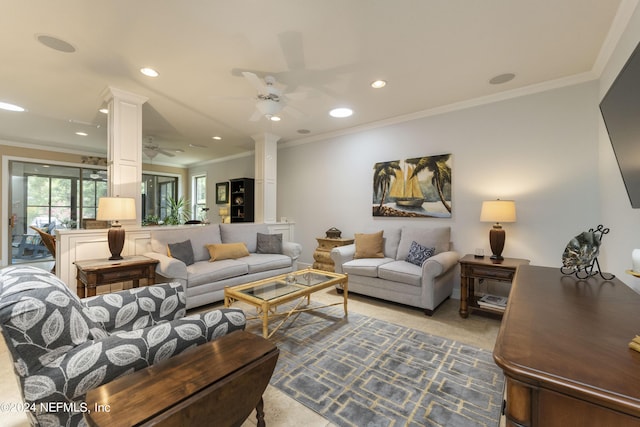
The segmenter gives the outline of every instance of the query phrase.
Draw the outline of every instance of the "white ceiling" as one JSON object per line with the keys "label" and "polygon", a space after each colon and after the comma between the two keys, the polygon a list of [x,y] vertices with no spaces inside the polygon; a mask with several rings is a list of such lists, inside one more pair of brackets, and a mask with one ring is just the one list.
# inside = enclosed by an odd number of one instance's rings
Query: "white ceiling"
{"label": "white ceiling", "polygon": [[[106,156],[106,116],[98,112],[108,85],[150,98],[143,108],[143,138],[151,137],[163,148],[180,148],[185,151],[172,158],[158,155],[153,162],[183,166],[253,150],[252,135],[270,131],[287,141],[315,136],[576,75],[593,72],[621,0],[291,0],[134,0],[89,1],[85,0],[0,0],[0,101],[18,104],[28,109],[24,114],[0,110],[0,140],[72,149]],[[297,118],[284,113],[282,122],[248,121],[254,110],[256,91],[239,72],[249,70],[260,76],[273,75],[286,92],[304,92],[307,97],[287,102],[305,115]],[[77,49],[73,54],[47,48],[36,39],[41,33],[67,41]],[[355,115],[346,119],[331,119],[326,112],[335,106],[352,106]],[[489,85],[490,78],[503,73],[516,73],[515,79],[502,85]],[[161,76],[151,79],[138,72],[144,65],[157,69]],[[387,87],[375,91],[368,84],[379,77],[388,81]],[[85,131],[89,136],[75,136],[76,131]],[[311,131],[306,135],[298,133],[301,128]],[[207,148],[191,148],[189,144],[201,145]],[[224,138],[214,142],[214,134]]]}

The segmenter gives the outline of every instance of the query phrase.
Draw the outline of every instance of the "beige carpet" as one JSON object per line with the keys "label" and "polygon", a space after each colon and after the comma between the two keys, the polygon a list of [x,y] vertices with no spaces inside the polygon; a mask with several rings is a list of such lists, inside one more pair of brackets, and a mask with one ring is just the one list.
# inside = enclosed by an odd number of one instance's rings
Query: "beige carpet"
{"label": "beige carpet", "polygon": [[[458,314],[459,300],[447,300],[432,317],[425,316],[421,310],[405,307],[351,294],[349,300],[349,310],[365,315],[382,319],[386,321],[451,339],[489,350],[493,348],[500,324],[499,320],[473,315],[463,320]],[[309,427],[332,426],[328,421],[271,386],[269,386],[264,397],[266,420],[268,427],[283,427],[304,425]],[[8,355],[4,340],[0,340],[0,403],[19,403],[21,399],[16,379]],[[9,412],[2,412],[2,425],[8,427],[25,427],[29,425],[24,414]],[[343,298],[332,289],[312,295],[312,300],[323,303],[338,302]],[[243,425],[249,427],[257,424],[253,414]],[[219,304],[206,307],[205,309],[216,308]]]}

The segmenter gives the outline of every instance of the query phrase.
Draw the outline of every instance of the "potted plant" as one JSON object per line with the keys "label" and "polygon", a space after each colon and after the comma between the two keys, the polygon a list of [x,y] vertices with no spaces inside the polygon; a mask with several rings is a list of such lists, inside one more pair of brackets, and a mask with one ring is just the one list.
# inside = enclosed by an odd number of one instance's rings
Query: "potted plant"
{"label": "potted plant", "polygon": [[189,204],[187,200],[183,196],[176,199],[169,196],[167,199],[167,207],[168,213],[164,220],[164,224],[169,225],[178,225],[183,223],[189,220],[190,216],[190,209],[188,208]]}

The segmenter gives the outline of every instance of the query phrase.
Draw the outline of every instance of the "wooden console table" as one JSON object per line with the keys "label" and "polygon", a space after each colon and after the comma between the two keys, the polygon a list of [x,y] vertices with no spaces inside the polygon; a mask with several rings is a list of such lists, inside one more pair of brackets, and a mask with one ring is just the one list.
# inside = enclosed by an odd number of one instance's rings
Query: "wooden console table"
{"label": "wooden console table", "polygon": [[636,334],[640,336],[640,296],[618,279],[606,281],[596,275],[583,281],[573,276],[565,276],[556,267],[520,266],[516,275],[494,350],[494,359],[505,373],[507,390],[506,407],[507,427],[523,426],[566,427],[640,426],[640,354],[627,347]]}
{"label": "wooden console table", "polygon": [[133,280],[133,287],[139,287],[139,279],[147,279],[147,285],[151,285],[155,284],[155,268],[159,261],[154,259],[143,256],[128,256],[121,260],[114,261],[103,259],[76,261],[75,264],[77,271],[76,282],[77,280],[77,294],[79,298],[90,297],[96,295],[96,286],[99,285],[116,283]]}
{"label": "wooden console table", "polygon": [[529,260],[516,258],[505,258],[500,261],[493,260],[489,257],[478,257],[468,254],[459,260],[461,268],[461,293],[459,313],[461,317],[467,318],[470,311],[478,311],[502,315],[502,310],[495,310],[479,306],[477,300],[475,293],[475,281],[483,279],[511,283],[518,267],[521,265],[529,264]]}
{"label": "wooden console table", "polygon": [[235,331],[218,339],[113,381],[88,392],[85,400],[90,412],[84,415],[90,426],[120,427],[156,425],[166,427],[199,426],[241,426],[255,407],[258,427],[265,425],[262,397],[271,377],[279,355],[277,347],[266,339],[245,331]]}

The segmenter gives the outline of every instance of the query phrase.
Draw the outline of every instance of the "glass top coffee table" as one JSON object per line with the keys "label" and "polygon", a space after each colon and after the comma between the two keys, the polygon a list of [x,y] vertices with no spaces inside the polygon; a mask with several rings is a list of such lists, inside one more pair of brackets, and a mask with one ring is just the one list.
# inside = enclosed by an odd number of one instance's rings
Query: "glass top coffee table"
{"label": "glass top coffee table", "polygon": [[[261,318],[263,325],[263,337],[268,338],[276,332],[280,327],[292,314],[324,307],[343,304],[345,317],[348,315],[347,305],[348,297],[348,275],[318,270],[309,268],[245,284],[224,288],[225,307],[230,307],[233,302],[242,301],[257,308],[257,318]],[[310,308],[301,308],[301,304],[306,300],[307,305],[311,302],[311,293],[336,285],[342,285],[343,291],[343,302],[336,303]],[[276,310],[279,305],[299,299],[300,300],[294,307],[280,313]],[[269,319],[285,316],[275,329],[269,335],[268,326]]]}

